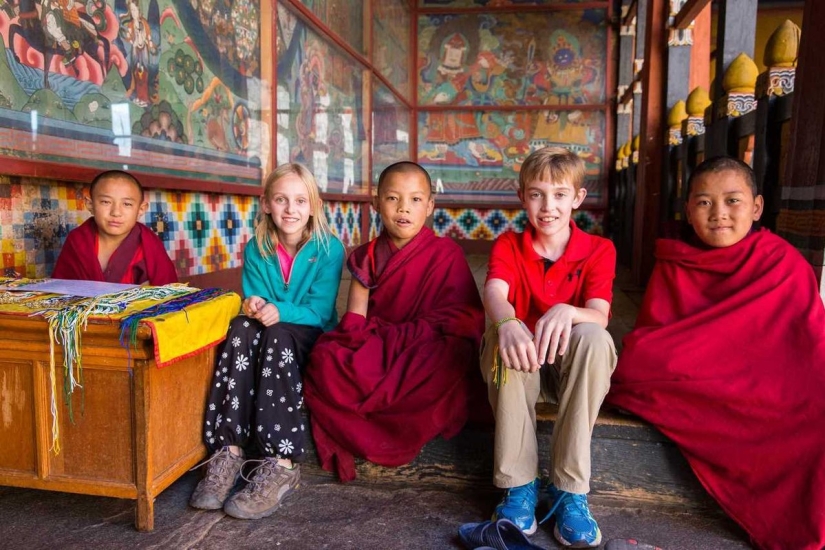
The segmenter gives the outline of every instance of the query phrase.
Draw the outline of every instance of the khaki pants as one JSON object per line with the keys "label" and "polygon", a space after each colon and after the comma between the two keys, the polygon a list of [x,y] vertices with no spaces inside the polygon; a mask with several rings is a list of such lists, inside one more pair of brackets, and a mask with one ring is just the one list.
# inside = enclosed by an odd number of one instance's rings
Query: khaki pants
{"label": "khaki pants", "polygon": [[545,365],[536,373],[526,373],[507,369],[507,383],[497,389],[492,376],[493,352],[497,348],[498,336],[494,325],[487,330],[481,345],[481,372],[488,386],[488,395],[496,421],[494,460],[494,484],[501,488],[517,487],[530,482],[538,476],[538,457],[535,404],[540,401],[551,401],[556,398],[558,405],[558,415],[552,435],[553,482],[558,489],[577,494],[588,493],[591,470],[591,435],[601,405],[610,385],[610,378],[616,364],[617,356],[612,338],[608,332],[594,323],[582,323],[573,327],[567,352],[552,365]]}

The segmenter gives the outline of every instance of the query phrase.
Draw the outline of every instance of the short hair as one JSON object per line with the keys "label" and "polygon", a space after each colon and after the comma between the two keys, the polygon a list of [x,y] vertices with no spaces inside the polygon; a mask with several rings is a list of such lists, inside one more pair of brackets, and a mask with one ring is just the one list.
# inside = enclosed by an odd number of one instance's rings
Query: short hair
{"label": "short hair", "polygon": [[93,193],[96,186],[102,182],[114,179],[124,179],[135,185],[139,189],[140,195],[140,200],[144,201],[144,191],[143,187],[137,178],[130,173],[120,170],[110,170],[101,173],[94,178],[90,184],[89,189],[89,197],[93,199]]}
{"label": "short hair", "polygon": [[523,193],[527,184],[543,179],[547,179],[554,183],[561,183],[566,182],[571,183],[577,192],[583,187],[586,168],[584,161],[578,155],[563,147],[550,146],[539,149],[531,153],[523,163],[519,172],[519,191]]}
{"label": "short hair", "polygon": [[688,180],[687,191],[687,197],[689,198],[692,191],[693,184],[696,179],[706,174],[715,174],[726,171],[732,171],[737,173],[743,177],[752,191],[754,197],[759,194],[755,179],[755,175],[752,168],[746,163],[734,157],[724,156],[717,156],[708,159],[699,164],[692,172]]}
{"label": "short hair", "polygon": [[432,180],[427,170],[417,163],[410,161],[400,161],[387,166],[381,173],[378,182],[377,192],[380,192],[381,185],[387,178],[393,174],[400,173],[417,173],[425,177],[430,193],[432,193]]}

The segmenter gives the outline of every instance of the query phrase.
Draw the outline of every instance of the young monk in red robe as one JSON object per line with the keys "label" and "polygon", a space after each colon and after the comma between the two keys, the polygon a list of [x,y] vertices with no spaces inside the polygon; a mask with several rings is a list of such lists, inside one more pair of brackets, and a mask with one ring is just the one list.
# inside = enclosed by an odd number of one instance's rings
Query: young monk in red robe
{"label": "young monk in red robe", "polygon": [[107,171],[97,176],[90,185],[87,207],[92,214],[91,218],[70,232],[58,258],[52,277],[62,279],[102,281],[116,283],[162,285],[178,281],[176,271],[159,237],[149,228],[138,221],[148,207],[141,184],[134,176],[122,171]]}
{"label": "young monk in red robe", "polygon": [[477,351],[484,326],[484,313],[474,279],[461,250],[451,239],[438,237],[423,224],[434,209],[430,177],[424,169],[412,162],[399,162],[385,169],[380,176],[375,206],[381,216],[384,229],[379,237],[355,250],[347,260],[352,277],[346,313],[335,329],[321,336],[314,347],[305,377],[305,397],[311,418],[313,435],[322,467],[336,471],[343,481],[355,478],[354,456],[385,466],[398,466],[412,461],[425,443],[439,435],[451,438],[465,424],[470,376],[478,367]]}
{"label": "young monk in red robe", "polygon": [[758,549],[820,550],[825,547],[825,410],[825,313],[812,268],[795,248],[767,230],[751,230],[762,211],[762,197],[757,195],[752,169],[736,159],[716,158],[700,164],[690,178],[686,218],[697,236],[692,243],[661,239],[656,246],[657,261],[634,330],[626,337],[607,401],[652,423],[679,446],[702,484],[733,519],[743,526]]}

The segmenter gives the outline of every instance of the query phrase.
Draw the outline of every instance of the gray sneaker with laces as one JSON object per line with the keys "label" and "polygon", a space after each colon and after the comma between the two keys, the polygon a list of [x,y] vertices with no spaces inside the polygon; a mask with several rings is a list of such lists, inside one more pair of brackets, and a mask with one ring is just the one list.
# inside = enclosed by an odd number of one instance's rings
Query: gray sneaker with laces
{"label": "gray sneaker with laces", "polygon": [[245,488],[238,492],[229,499],[224,506],[224,512],[228,515],[240,519],[257,519],[269,516],[279,507],[284,497],[297,488],[300,480],[300,466],[295,465],[293,469],[286,468],[278,464],[276,458],[268,457],[260,461],[260,464],[252,470],[253,477]]}
{"label": "gray sneaker with laces", "polygon": [[207,469],[205,476],[198,484],[189,501],[190,506],[200,509],[209,510],[218,510],[222,508],[228,496],[241,474],[241,468],[245,459],[232,453],[228,447],[224,447],[212,455],[208,460],[197,466],[206,465]]}

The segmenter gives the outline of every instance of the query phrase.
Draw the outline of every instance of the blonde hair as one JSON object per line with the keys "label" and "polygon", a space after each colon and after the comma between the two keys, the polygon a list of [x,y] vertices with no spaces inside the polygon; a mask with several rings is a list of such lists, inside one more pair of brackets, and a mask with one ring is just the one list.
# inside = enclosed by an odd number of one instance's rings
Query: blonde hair
{"label": "blonde hair", "polygon": [[551,147],[536,150],[529,155],[523,164],[519,172],[519,191],[523,193],[527,184],[541,180],[548,180],[556,184],[565,183],[571,183],[577,192],[583,187],[586,167],[584,161],[576,154],[563,147]]}
{"label": "blonde hair", "polygon": [[[323,204],[316,181],[312,173],[303,165],[296,163],[287,163],[278,167],[269,174],[265,181],[261,202],[268,202],[272,197],[275,184],[283,178],[289,175],[296,175],[306,186],[311,207],[310,218],[302,233],[302,238],[298,246],[298,249],[314,237],[326,251],[328,250],[329,240],[332,234],[323,208]],[[258,213],[254,233],[261,256],[267,259],[275,256],[279,241],[276,226],[271,216],[261,207]]]}

